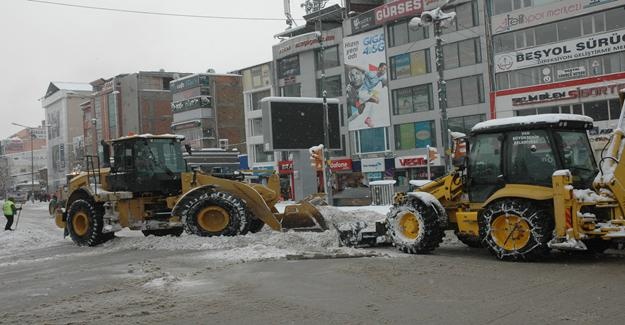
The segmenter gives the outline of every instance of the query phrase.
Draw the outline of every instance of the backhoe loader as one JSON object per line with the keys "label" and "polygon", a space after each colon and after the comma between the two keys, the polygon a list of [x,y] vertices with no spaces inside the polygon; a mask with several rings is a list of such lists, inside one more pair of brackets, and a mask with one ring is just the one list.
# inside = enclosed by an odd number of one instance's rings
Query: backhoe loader
{"label": "backhoe loader", "polygon": [[394,202],[384,222],[376,223],[376,231],[367,231],[366,225],[339,228],[341,242],[346,245],[365,246],[388,243],[407,253],[419,254],[432,252],[441,243],[445,230],[454,230],[459,240],[471,247],[485,247],[497,258],[503,260],[534,260],[546,256],[551,249],[598,253],[625,241],[625,156],[623,96],[621,92],[621,117],[597,166],[587,134],[594,124],[590,117],[570,114],[551,114],[505,118],[478,123],[465,138],[454,142],[466,148],[468,155],[465,159],[455,159],[455,169],[442,177],[406,193],[395,193]]}
{"label": "backhoe loader", "polygon": [[[279,180],[277,174],[270,177],[268,186],[246,183],[235,177],[216,177],[197,170],[189,171],[182,154],[181,143],[184,137],[173,135],[155,135],[145,134],[128,136],[113,140],[109,143],[102,141],[104,156],[101,165],[98,157],[90,156],[86,157],[87,170],[68,177],[68,182],[63,198],[65,202],[64,207],[56,209],[55,220],[58,227],[63,228],[76,244],[82,246],[94,246],[113,238],[115,232],[125,228],[140,230],[146,235],[163,236],[167,235],[180,236],[183,231],[200,236],[231,236],[257,232],[265,225],[276,231],[295,230],[324,231],[327,227],[324,219],[314,206],[305,201],[285,207],[284,213],[279,213],[275,206],[279,197]],[[112,163],[110,157],[111,144],[114,152]]]}

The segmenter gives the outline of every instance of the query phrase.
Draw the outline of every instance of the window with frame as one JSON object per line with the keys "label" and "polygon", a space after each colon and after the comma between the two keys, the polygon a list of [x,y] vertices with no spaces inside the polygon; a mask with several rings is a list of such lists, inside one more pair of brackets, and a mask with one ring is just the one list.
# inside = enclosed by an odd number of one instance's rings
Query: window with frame
{"label": "window with frame", "polygon": [[262,144],[257,144],[253,146],[254,152],[255,162],[259,163],[266,162],[272,162],[274,161],[274,157],[273,152],[265,152],[264,149],[264,145]]}
{"label": "window with frame", "polygon": [[446,81],[447,103],[447,107],[451,108],[456,107],[481,103],[484,102],[483,80],[482,75],[473,75],[475,76],[470,76]]}
{"label": "window with frame", "polygon": [[[341,78],[340,74],[335,76],[330,76],[325,78],[325,86],[326,94],[327,98],[336,98],[342,96],[342,87]],[[317,97],[323,97],[322,79],[317,79]]]}
{"label": "window with frame", "polygon": [[116,96],[114,93],[110,93],[107,95],[108,113],[107,111],[108,119],[109,135],[112,139],[117,137],[117,113]]}
{"label": "window with frame", "polygon": [[478,123],[486,120],[486,114],[478,114],[474,115],[464,116],[460,117],[448,118],[448,127],[451,131],[460,132],[468,134],[473,126],[474,126]]}
{"label": "window with frame", "polygon": [[263,134],[262,125],[262,118],[256,118],[250,120],[250,136],[258,136]]}
{"label": "window with frame", "polygon": [[390,151],[388,140],[388,129],[384,127],[377,128],[363,129],[350,132],[350,136],[354,153],[359,154]]}
{"label": "window with frame", "polygon": [[280,87],[280,93],[282,97],[301,97],[301,84],[297,83],[295,84],[287,85],[283,87]]}
{"label": "window with frame", "polygon": [[269,97],[271,96],[271,92],[268,88],[268,90],[266,90],[255,92],[250,95],[250,106],[252,111],[259,110],[261,109],[260,101],[262,98]]}
{"label": "window with frame", "polygon": [[430,68],[429,49],[425,49],[423,50],[401,54],[390,58],[391,79],[393,80],[416,76],[426,74],[430,72]]}
{"label": "window with frame", "polygon": [[408,114],[418,112],[433,110],[432,95],[432,84],[425,84],[404,88],[396,89],[392,91],[393,114],[396,115]]}
{"label": "window with frame", "polygon": [[338,45],[325,48],[323,52],[323,63],[322,60],[321,50],[318,48],[315,52],[316,60],[316,64],[317,70],[322,70],[322,66],[325,70],[326,69],[338,66],[340,65],[339,56],[339,52]]}
{"label": "window with frame", "polygon": [[443,46],[444,68],[449,69],[481,63],[481,56],[480,41],[479,37],[449,44]]}
{"label": "window with frame", "polygon": [[425,148],[428,146],[436,146],[436,130],[434,121],[422,121],[413,123],[399,124],[394,126],[395,138],[395,150],[407,150],[417,148]]}
{"label": "window with frame", "polygon": [[446,12],[456,12],[456,17],[453,21],[448,28],[443,29],[443,33],[448,33],[456,31],[470,28],[479,25],[479,13],[477,3],[477,1],[473,1],[467,2],[456,6],[452,8],[443,10]]}
{"label": "window with frame", "polygon": [[299,57],[297,54],[292,56],[283,58],[277,61],[278,71],[278,78],[283,78],[291,76],[295,76],[300,74],[300,70]]}
{"label": "window with frame", "polygon": [[420,28],[415,31],[411,30],[408,26],[409,20],[405,20],[394,23],[388,25],[389,47],[393,47],[426,39],[429,37],[429,28],[426,26]]}

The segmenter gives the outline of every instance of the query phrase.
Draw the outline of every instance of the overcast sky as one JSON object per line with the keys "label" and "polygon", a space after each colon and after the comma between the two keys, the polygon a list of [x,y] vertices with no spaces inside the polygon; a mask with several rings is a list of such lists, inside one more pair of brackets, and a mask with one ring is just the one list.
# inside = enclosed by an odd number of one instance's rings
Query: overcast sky
{"label": "overcast sky", "polygon": [[[236,20],[176,17],[118,12],[79,8],[22,0],[0,0],[0,107],[2,114],[0,121],[0,138],[6,138],[23,128],[11,125],[12,122],[36,127],[44,118],[44,112],[38,99],[42,97],[51,81],[82,82],[88,83],[99,78],[109,78],[119,74],[146,71],[205,72],[209,67],[223,73],[269,61],[271,57],[271,46],[279,41],[272,36],[286,29],[283,0],[175,0],[48,0],[57,3],[140,11],[210,16],[273,18],[282,19],[273,21]],[[300,6],[303,0],[290,0],[294,19],[301,19],[304,13]],[[329,5],[341,1],[330,1]]]}

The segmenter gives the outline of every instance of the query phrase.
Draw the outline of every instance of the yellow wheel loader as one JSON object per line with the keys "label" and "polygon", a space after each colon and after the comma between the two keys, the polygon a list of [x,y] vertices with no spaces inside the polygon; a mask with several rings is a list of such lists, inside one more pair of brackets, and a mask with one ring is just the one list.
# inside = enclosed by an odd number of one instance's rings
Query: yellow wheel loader
{"label": "yellow wheel loader", "polygon": [[594,124],[590,117],[568,114],[550,114],[507,118],[482,122],[476,125],[461,144],[467,147],[468,156],[454,162],[455,168],[448,174],[406,193],[395,193],[393,204],[384,222],[376,224],[376,231],[366,231],[366,225],[339,228],[341,242],[346,245],[365,246],[388,243],[407,253],[430,253],[441,243],[445,230],[454,230],[460,240],[471,247],[485,247],[500,260],[533,260],[543,257],[552,249],[598,253],[625,241],[625,169],[623,131],[624,125],[623,109],[619,123],[603,153],[600,163],[596,164],[587,134]]}
{"label": "yellow wheel loader", "polygon": [[[168,235],[179,236],[183,231],[200,236],[233,236],[259,231],[265,224],[276,231],[295,230],[324,231],[327,227],[325,221],[317,209],[305,201],[285,207],[284,213],[279,213],[275,206],[279,197],[279,180],[276,174],[269,179],[268,186],[245,183],[236,174],[212,176],[198,170],[189,171],[182,155],[181,142],[184,138],[176,135],[152,135],[146,134],[119,138],[108,143],[102,142],[104,154],[101,166],[98,157],[86,157],[87,171],[68,176],[68,183],[63,197],[65,204],[63,208],[56,209],[55,220],[58,227],[63,228],[75,243],[82,246],[94,246],[113,238],[115,232],[125,228],[142,231],[145,235],[164,236]],[[111,145],[114,153],[112,165],[109,152]]]}

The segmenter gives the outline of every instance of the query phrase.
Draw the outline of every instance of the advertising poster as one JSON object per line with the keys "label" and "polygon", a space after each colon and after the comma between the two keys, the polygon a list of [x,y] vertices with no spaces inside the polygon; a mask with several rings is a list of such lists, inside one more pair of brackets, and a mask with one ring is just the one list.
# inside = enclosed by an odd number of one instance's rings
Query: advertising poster
{"label": "advertising poster", "polygon": [[415,123],[415,148],[424,148],[428,145],[432,145],[431,136],[432,138],[431,129],[431,124],[430,120],[425,122],[419,122]]}
{"label": "advertising poster", "polygon": [[369,32],[345,38],[344,43],[344,59],[347,79],[346,90],[347,106],[349,118],[349,131],[390,126],[389,98],[388,91],[388,80],[387,73],[388,69],[385,56],[384,30],[380,28]]}

